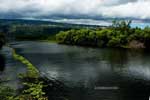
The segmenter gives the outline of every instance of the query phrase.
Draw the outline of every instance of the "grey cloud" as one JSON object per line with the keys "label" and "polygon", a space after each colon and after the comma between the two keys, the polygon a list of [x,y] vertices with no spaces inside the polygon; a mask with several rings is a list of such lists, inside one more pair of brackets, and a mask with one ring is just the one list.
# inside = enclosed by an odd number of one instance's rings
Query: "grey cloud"
{"label": "grey cloud", "polygon": [[122,4],[127,3],[136,2],[140,0],[118,0],[118,4]]}
{"label": "grey cloud", "polygon": [[35,18],[38,17],[42,18],[46,17],[46,18],[54,16],[72,17],[91,18],[103,17],[114,18],[124,18],[128,17],[144,19],[149,19],[150,17],[150,12],[148,12],[150,9],[149,4],[150,6],[150,0],[0,0],[0,17],[22,17],[31,17]]}

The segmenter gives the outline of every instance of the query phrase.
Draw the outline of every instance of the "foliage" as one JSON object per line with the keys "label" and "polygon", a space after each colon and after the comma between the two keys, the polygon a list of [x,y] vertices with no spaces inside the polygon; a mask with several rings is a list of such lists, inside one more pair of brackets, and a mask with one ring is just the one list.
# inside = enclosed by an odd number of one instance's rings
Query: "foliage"
{"label": "foliage", "polygon": [[13,50],[13,55],[14,59],[18,60],[19,61],[25,65],[27,66],[27,72],[24,74],[20,74],[20,77],[23,82],[23,87],[24,87],[22,91],[22,95],[21,93],[17,98],[18,99],[19,97],[19,99],[21,98],[23,100],[29,100],[27,99],[34,100],[47,100],[47,99],[45,96],[44,98],[45,92],[43,92],[43,88],[44,86],[42,81],[39,81],[39,72],[36,68],[36,67],[31,64],[27,59],[20,55],[16,53],[14,49]]}
{"label": "foliage", "polygon": [[16,25],[12,27],[11,26],[11,30],[10,28],[12,34],[14,34],[15,38],[18,40],[40,40],[55,39],[51,37],[55,36],[53,35],[59,32],[61,31],[59,30],[64,31],[71,29],[69,28],[58,26],[42,25]]}
{"label": "foliage", "polygon": [[12,51],[12,54],[14,58],[15,59],[19,61],[25,65],[27,66],[27,72],[24,74],[20,74],[19,77],[22,84],[22,88],[20,89],[19,89],[19,93],[17,93],[18,90],[15,90],[8,86],[3,85],[3,87],[0,83],[0,100],[48,100],[48,98],[44,95],[46,94],[43,89],[47,86],[43,84],[45,84],[43,80],[40,79],[43,79],[39,76],[39,72],[36,68],[36,67],[31,64],[27,59],[20,55],[16,53],[14,49]]}
{"label": "foliage", "polygon": [[14,98],[11,100],[48,100],[48,99],[52,100],[56,100],[56,98],[63,98],[60,100],[66,100],[66,99],[62,93],[63,92],[65,92],[63,87],[65,86],[63,85],[59,81],[53,80],[55,79],[51,80],[45,77],[41,77],[39,74],[39,72],[36,68],[36,67],[31,64],[26,58],[16,53],[14,49],[13,50],[13,55],[14,59],[18,60],[19,61],[22,63],[27,66],[27,73],[23,74],[19,74],[19,77],[22,83],[23,87],[20,91],[20,94],[15,97],[11,97]]}
{"label": "foliage", "polygon": [[30,87],[22,92],[26,93],[24,94],[29,94],[33,96],[34,99],[36,99],[40,98],[44,95],[46,94],[42,91],[43,87],[43,83],[41,82],[36,83],[38,84],[32,83],[24,83],[24,85],[27,85],[25,86]]}
{"label": "foliage", "polygon": [[[38,80],[36,80],[33,82],[34,81],[29,82],[28,80],[24,80],[23,83],[23,88],[21,89],[21,93],[16,97],[14,98],[17,100],[47,100],[49,99],[45,96],[45,92],[43,92],[43,90],[44,86],[42,82]],[[26,78],[28,77],[23,77]],[[32,79],[34,80],[33,77]]]}
{"label": "foliage", "polygon": [[15,50],[13,50],[13,55],[14,59],[18,60],[27,66],[27,73],[25,75],[29,76],[27,77],[38,78],[39,76],[39,72],[33,64],[32,66],[32,62],[31,64],[27,59],[20,55],[15,52]]}
{"label": "foliage", "polygon": [[144,44],[145,48],[150,48],[150,28],[148,27],[143,28],[145,29],[136,28],[132,28],[130,27],[131,21],[113,21],[113,23],[111,27],[100,29],[80,29],[65,31],[63,31],[56,35],[56,41],[61,44],[78,45],[88,46],[101,47],[129,47],[130,42],[134,40]]}
{"label": "foliage", "polygon": [[13,100],[12,98],[15,94],[14,95],[15,91],[15,90],[8,86],[2,85],[0,85],[0,100]]}
{"label": "foliage", "polygon": [[20,40],[40,40],[55,39],[50,37],[52,36],[52,37],[56,34],[61,31],[66,31],[72,29],[77,29],[85,27],[94,28],[98,26],[94,25],[87,25],[73,24],[63,23],[47,21],[35,20],[31,20],[15,19],[0,19],[0,33],[10,33],[9,35],[13,36],[15,39]]}

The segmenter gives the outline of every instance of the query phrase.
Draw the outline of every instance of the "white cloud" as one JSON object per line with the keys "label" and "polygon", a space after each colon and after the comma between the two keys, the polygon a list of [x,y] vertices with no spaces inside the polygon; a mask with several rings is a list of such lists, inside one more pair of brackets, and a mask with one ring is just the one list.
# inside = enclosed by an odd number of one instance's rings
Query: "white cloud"
{"label": "white cloud", "polygon": [[131,17],[144,19],[146,18],[150,18],[150,14],[149,9],[150,11],[150,7],[149,4],[150,6],[150,1],[148,0],[140,0],[138,1],[133,3],[129,2],[129,3],[116,6],[104,8],[106,9],[102,11],[102,13],[104,16],[115,17]]}
{"label": "white cloud", "polygon": [[127,17],[139,18],[143,19],[146,18],[150,18],[150,0],[0,0],[0,17],[2,14],[6,14],[12,13],[16,14],[16,13],[25,17],[37,17],[41,16],[60,15],[64,15],[68,16],[73,15],[79,16],[80,15],[91,16],[95,16],[114,17],[118,17],[122,18]]}

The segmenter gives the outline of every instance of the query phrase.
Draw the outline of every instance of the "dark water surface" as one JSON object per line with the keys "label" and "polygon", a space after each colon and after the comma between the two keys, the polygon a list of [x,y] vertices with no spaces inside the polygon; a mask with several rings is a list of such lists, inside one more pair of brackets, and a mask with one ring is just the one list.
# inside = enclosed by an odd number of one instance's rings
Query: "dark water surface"
{"label": "dark water surface", "polygon": [[148,100],[150,93],[150,55],[149,51],[143,50],[116,49],[108,49],[88,48],[73,46],[59,45],[55,43],[37,42],[22,42],[16,42],[11,45],[16,48],[17,52],[21,54],[31,61],[41,72],[44,75],[49,78],[54,78],[62,82],[67,86],[71,88],[67,95],[69,100]]}

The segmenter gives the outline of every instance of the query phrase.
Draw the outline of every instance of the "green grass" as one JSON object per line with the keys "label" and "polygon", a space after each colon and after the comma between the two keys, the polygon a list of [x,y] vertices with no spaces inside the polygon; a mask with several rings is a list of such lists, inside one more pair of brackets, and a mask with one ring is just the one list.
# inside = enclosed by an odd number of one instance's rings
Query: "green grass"
{"label": "green grass", "polygon": [[13,49],[12,52],[13,57],[16,61],[17,60],[23,64],[27,66],[27,72],[24,74],[20,74],[20,77],[23,83],[22,84],[24,88],[23,89],[21,94],[17,96],[14,100],[48,100],[46,96],[45,98],[45,92],[43,92],[43,90],[44,84],[43,86],[43,81],[38,80],[40,79],[40,75],[38,69],[28,60],[24,57],[16,53],[15,49]]}
{"label": "green grass", "polygon": [[14,59],[19,61],[23,64],[27,66],[27,75],[30,77],[34,78],[38,78],[39,76],[39,72],[33,64],[28,60],[24,57],[16,53],[16,52],[13,48],[13,52],[12,50],[13,57]]}
{"label": "green grass", "polygon": [[[58,83],[52,80],[47,79],[46,77],[42,77],[40,76],[40,72],[38,70],[31,62],[21,55],[17,54],[18,53],[14,50],[16,49],[12,49],[12,54],[14,59],[20,62],[25,65],[26,65],[27,69],[27,72],[23,74],[19,74],[19,78],[21,82],[22,86],[21,90],[20,88],[20,93],[16,96],[12,95],[11,97],[10,95],[8,100],[46,100],[51,99],[53,98],[49,97],[49,93],[54,92],[52,97],[58,96],[57,98],[59,98],[58,94],[57,96],[56,90],[53,90],[54,87],[59,90],[59,88]],[[63,97],[63,99],[61,100],[68,100],[64,95],[60,95],[60,99],[61,98]],[[48,85],[50,84],[54,84],[52,86]],[[6,95],[5,97],[7,97]]]}

